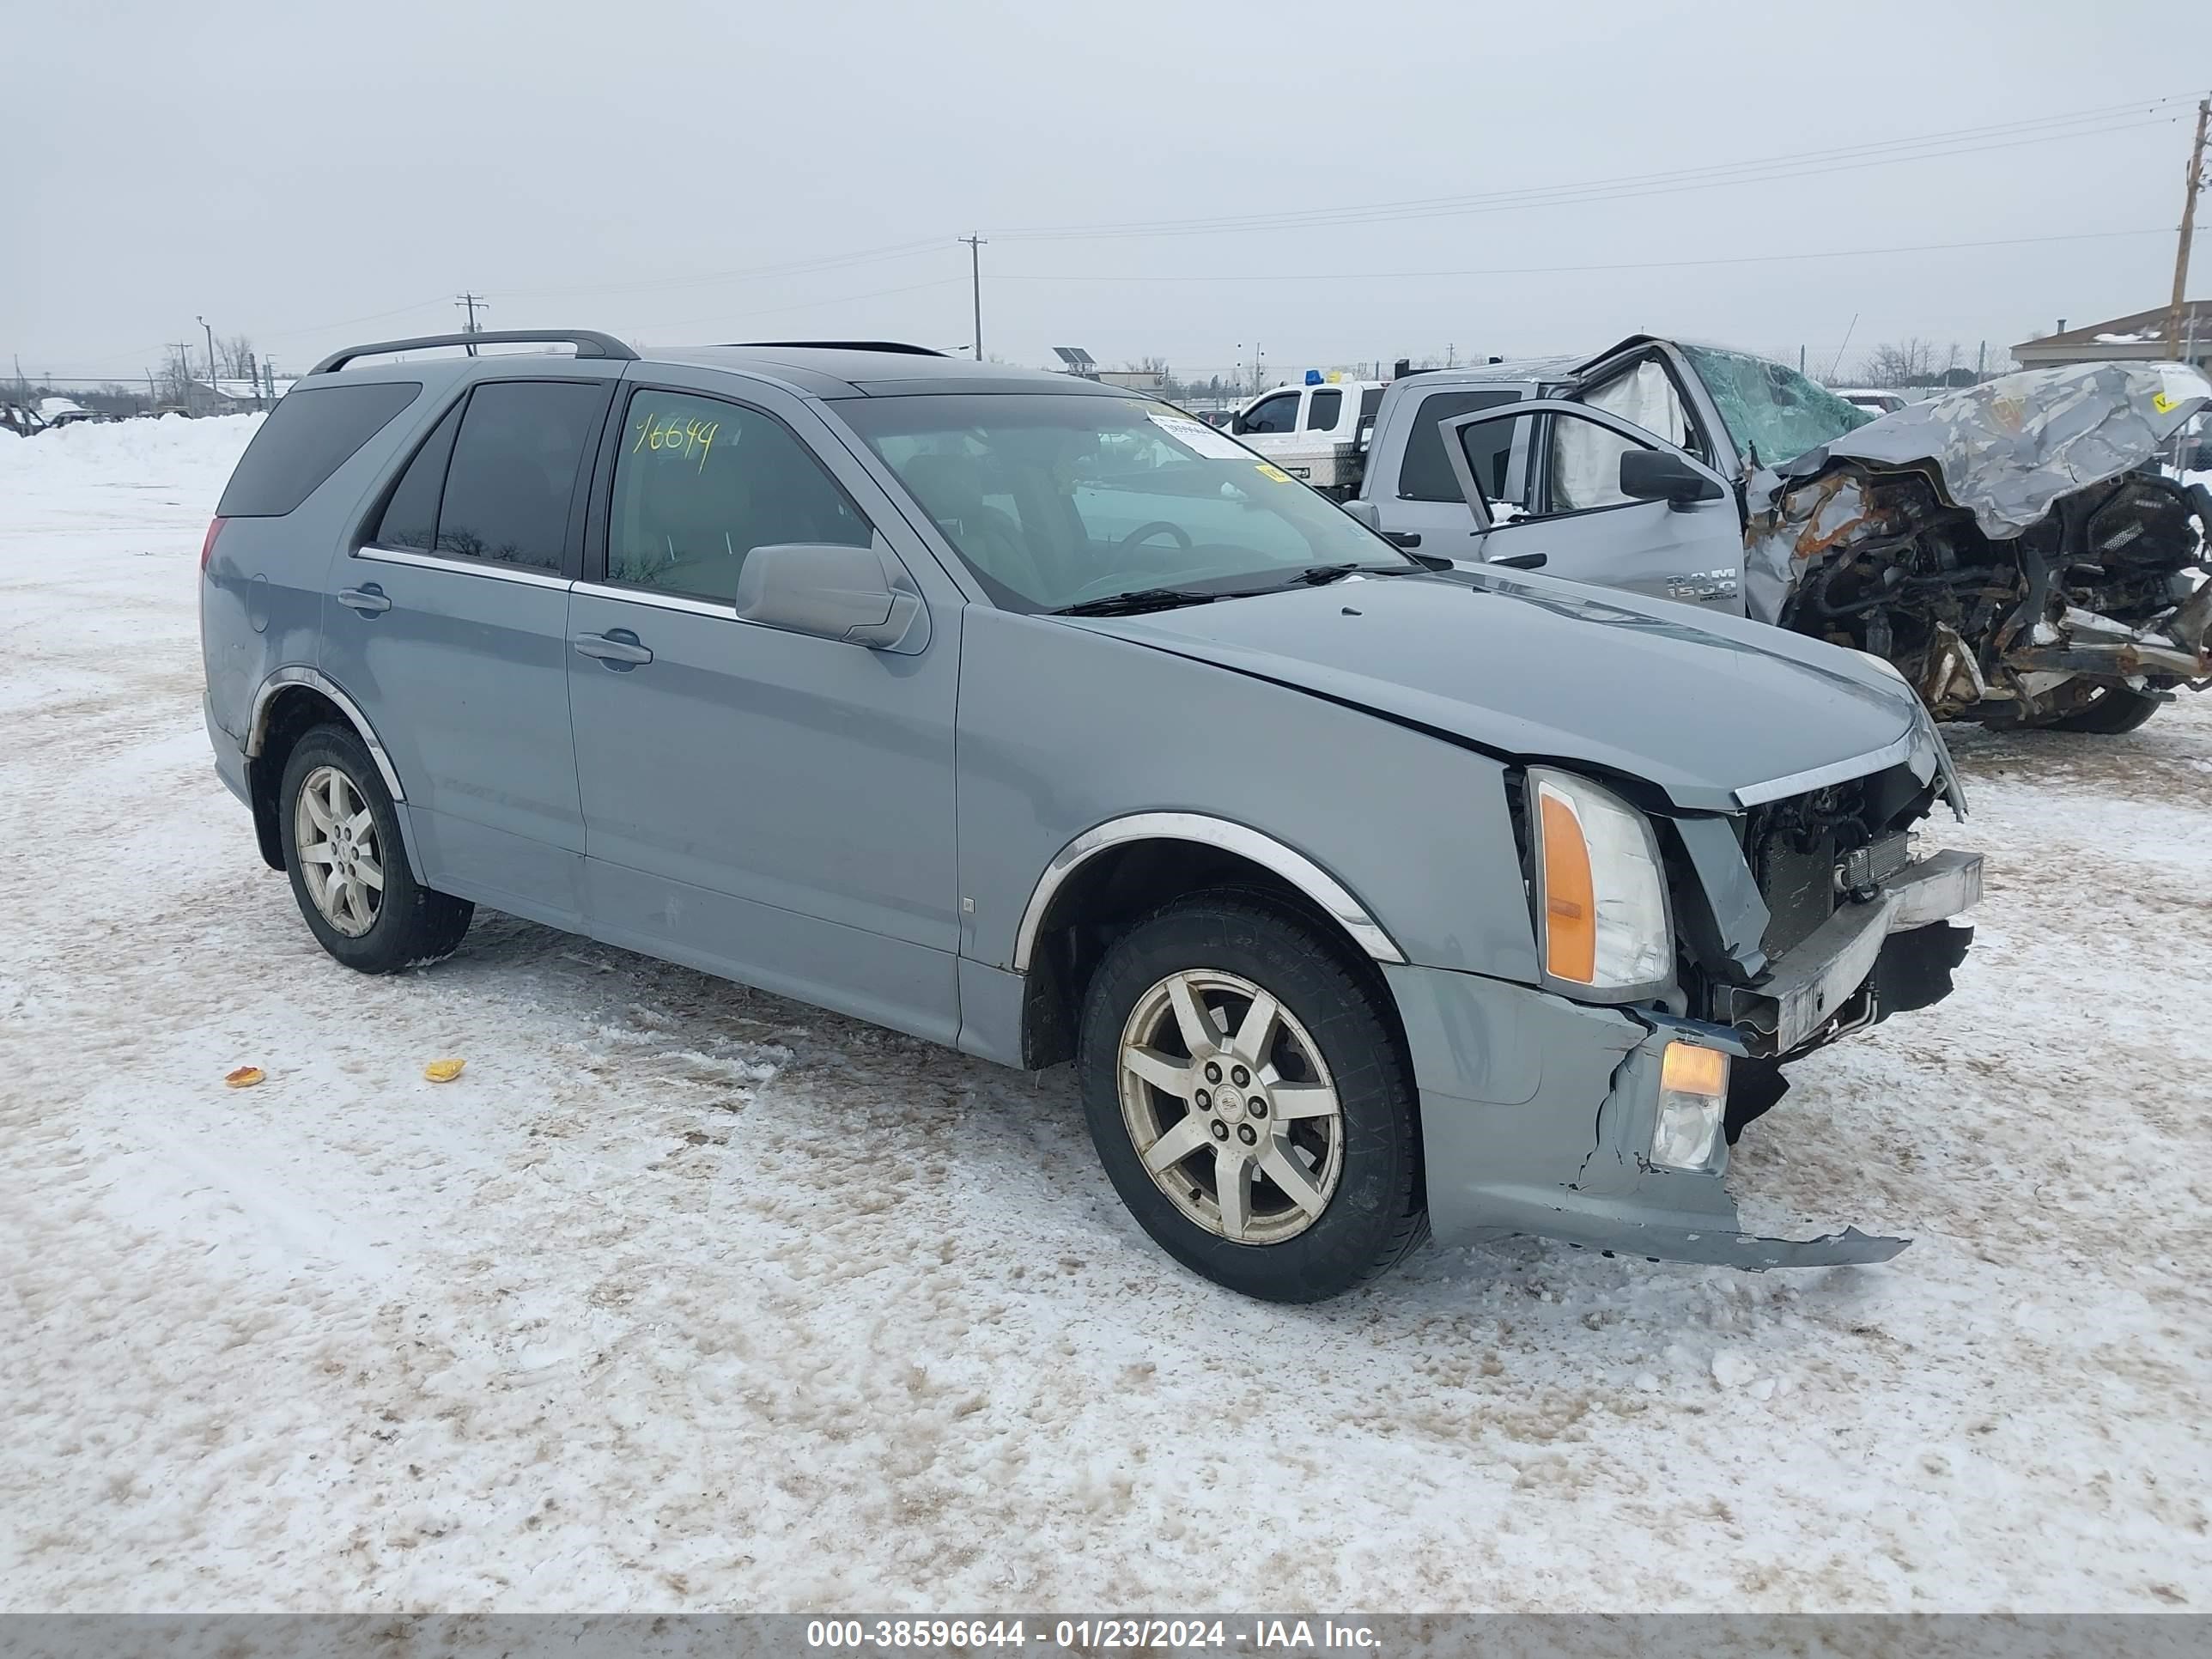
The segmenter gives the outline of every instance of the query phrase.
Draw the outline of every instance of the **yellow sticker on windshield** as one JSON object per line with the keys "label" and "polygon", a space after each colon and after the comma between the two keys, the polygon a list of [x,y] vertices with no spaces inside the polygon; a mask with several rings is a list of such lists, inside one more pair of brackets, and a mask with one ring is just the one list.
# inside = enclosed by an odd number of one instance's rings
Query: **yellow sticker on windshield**
{"label": "yellow sticker on windshield", "polygon": [[2154,412],[2160,415],[2168,414],[2178,406],[2178,401],[2162,391],[2153,395],[2152,404]]}
{"label": "yellow sticker on windshield", "polygon": [[1294,483],[1293,479],[1290,474],[1271,464],[1259,463],[1255,469],[1262,475],[1275,481],[1286,483]]}

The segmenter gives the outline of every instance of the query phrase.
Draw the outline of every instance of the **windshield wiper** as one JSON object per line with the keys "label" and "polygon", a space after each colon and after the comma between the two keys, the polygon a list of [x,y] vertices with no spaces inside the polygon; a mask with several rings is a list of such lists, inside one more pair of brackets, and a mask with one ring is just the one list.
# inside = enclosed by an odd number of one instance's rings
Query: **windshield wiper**
{"label": "windshield wiper", "polygon": [[1313,586],[1325,585],[1355,573],[1378,576],[1411,574],[1423,568],[1417,563],[1383,566],[1356,562],[1346,562],[1309,567],[1290,580],[1292,583]]}
{"label": "windshield wiper", "polygon": [[1225,596],[1218,592],[1158,586],[1126,591],[1060,607],[1047,614],[1069,616],[1109,616],[1128,615],[1212,602]]}

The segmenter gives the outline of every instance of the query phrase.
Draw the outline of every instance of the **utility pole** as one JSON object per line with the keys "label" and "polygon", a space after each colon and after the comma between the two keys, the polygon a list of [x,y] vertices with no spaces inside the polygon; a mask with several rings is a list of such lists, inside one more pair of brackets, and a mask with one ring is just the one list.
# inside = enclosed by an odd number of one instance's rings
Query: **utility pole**
{"label": "utility pole", "polygon": [[216,392],[216,380],[219,373],[211,328],[206,322],[204,317],[201,316],[197,319],[201,324],[206,335],[210,367],[210,391],[212,398]]}
{"label": "utility pole", "polygon": [[2179,227],[2172,289],[2165,334],[2166,341],[2176,358],[2181,354],[2186,281],[2190,264],[2197,199],[2204,184],[2204,162],[2209,123],[2212,123],[2212,96],[2200,101],[2187,179],[2184,210]]}
{"label": "utility pole", "polygon": [[[489,301],[471,292],[466,292],[456,297],[455,305],[466,308],[467,320],[464,333],[473,335],[480,331],[477,325],[477,312],[479,307],[489,310]],[[476,347],[471,344],[467,347],[467,356],[473,356],[477,355]]]}
{"label": "utility pole", "polygon": [[170,349],[176,354],[175,362],[184,382],[179,389],[183,395],[185,412],[189,416],[197,415],[199,402],[193,382],[191,368],[189,358],[189,341],[171,343]]}
{"label": "utility pole", "polygon": [[980,299],[980,246],[988,243],[976,234],[958,240],[969,246],[971,254],[971,289],[973,300],[974,358],[979,363],[984,359],[981,337]]}

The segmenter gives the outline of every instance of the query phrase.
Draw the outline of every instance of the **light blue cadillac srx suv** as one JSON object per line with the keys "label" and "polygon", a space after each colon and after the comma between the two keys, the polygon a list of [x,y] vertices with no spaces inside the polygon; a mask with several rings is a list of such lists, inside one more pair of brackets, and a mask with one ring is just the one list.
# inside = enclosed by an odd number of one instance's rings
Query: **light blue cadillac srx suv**
{"label": "light blue cadillac srx suv", "polygon": [[1753,1267],[1887,1259],[1904,1244],[1851,1231],[1799,1243],[1744,1236],[1723,1183],[1729,1144],[1780,1095],[1783,1062],[1948,991],[1981,878],[1975,854],[1911,855],[1910,826],[1962,793],[1917,696],[1885,664],[1778,629],[1514,572],[1456,569],[1405,555],[1257,454],[1169,405],[1079,379],[973,364],[884,343],[765,344],[639,354],[580,331],[385,342],[332,356],[282,398],[239,463],[202,550],[206,716],[219,769],[330,955],[369,973],[428,964],[457,950],[479,903],[1030,1068],[1075,1061],[1092,1134],[1113,1183],[1151,1237],[1188,1267],[1250,1295],[1326,1297],[1389,1266],[1420,1241],[1530,1232],[1614,1251]]}

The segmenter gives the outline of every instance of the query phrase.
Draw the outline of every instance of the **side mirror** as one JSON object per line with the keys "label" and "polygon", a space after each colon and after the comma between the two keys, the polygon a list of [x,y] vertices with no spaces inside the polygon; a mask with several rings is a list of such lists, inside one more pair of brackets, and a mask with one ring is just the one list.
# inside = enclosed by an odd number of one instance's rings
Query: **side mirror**
{"label": "side mirror", "polygon": [[756,547],[744,558],[736,590],[735,610],[738,618],[763,625],[880,650],[912,653],[927,642],[926,612],[907,573],[875,548],[827,544],[781,544]]}
{"label": "side mirror", "polygon": [[1619,486],[1624,494],[1634,499],[1664,501],[1677,507],[1721,498],[1725,493],[1722,486],[1672,452],[1632,447],[1620,456]]}
{"label": "side mirror", "polygon": [[1380,532],[1380,520],[1379,508],[1374,501],[1359,498],[1353,498],[1339,503],[1343,512],[1371,531]]}

